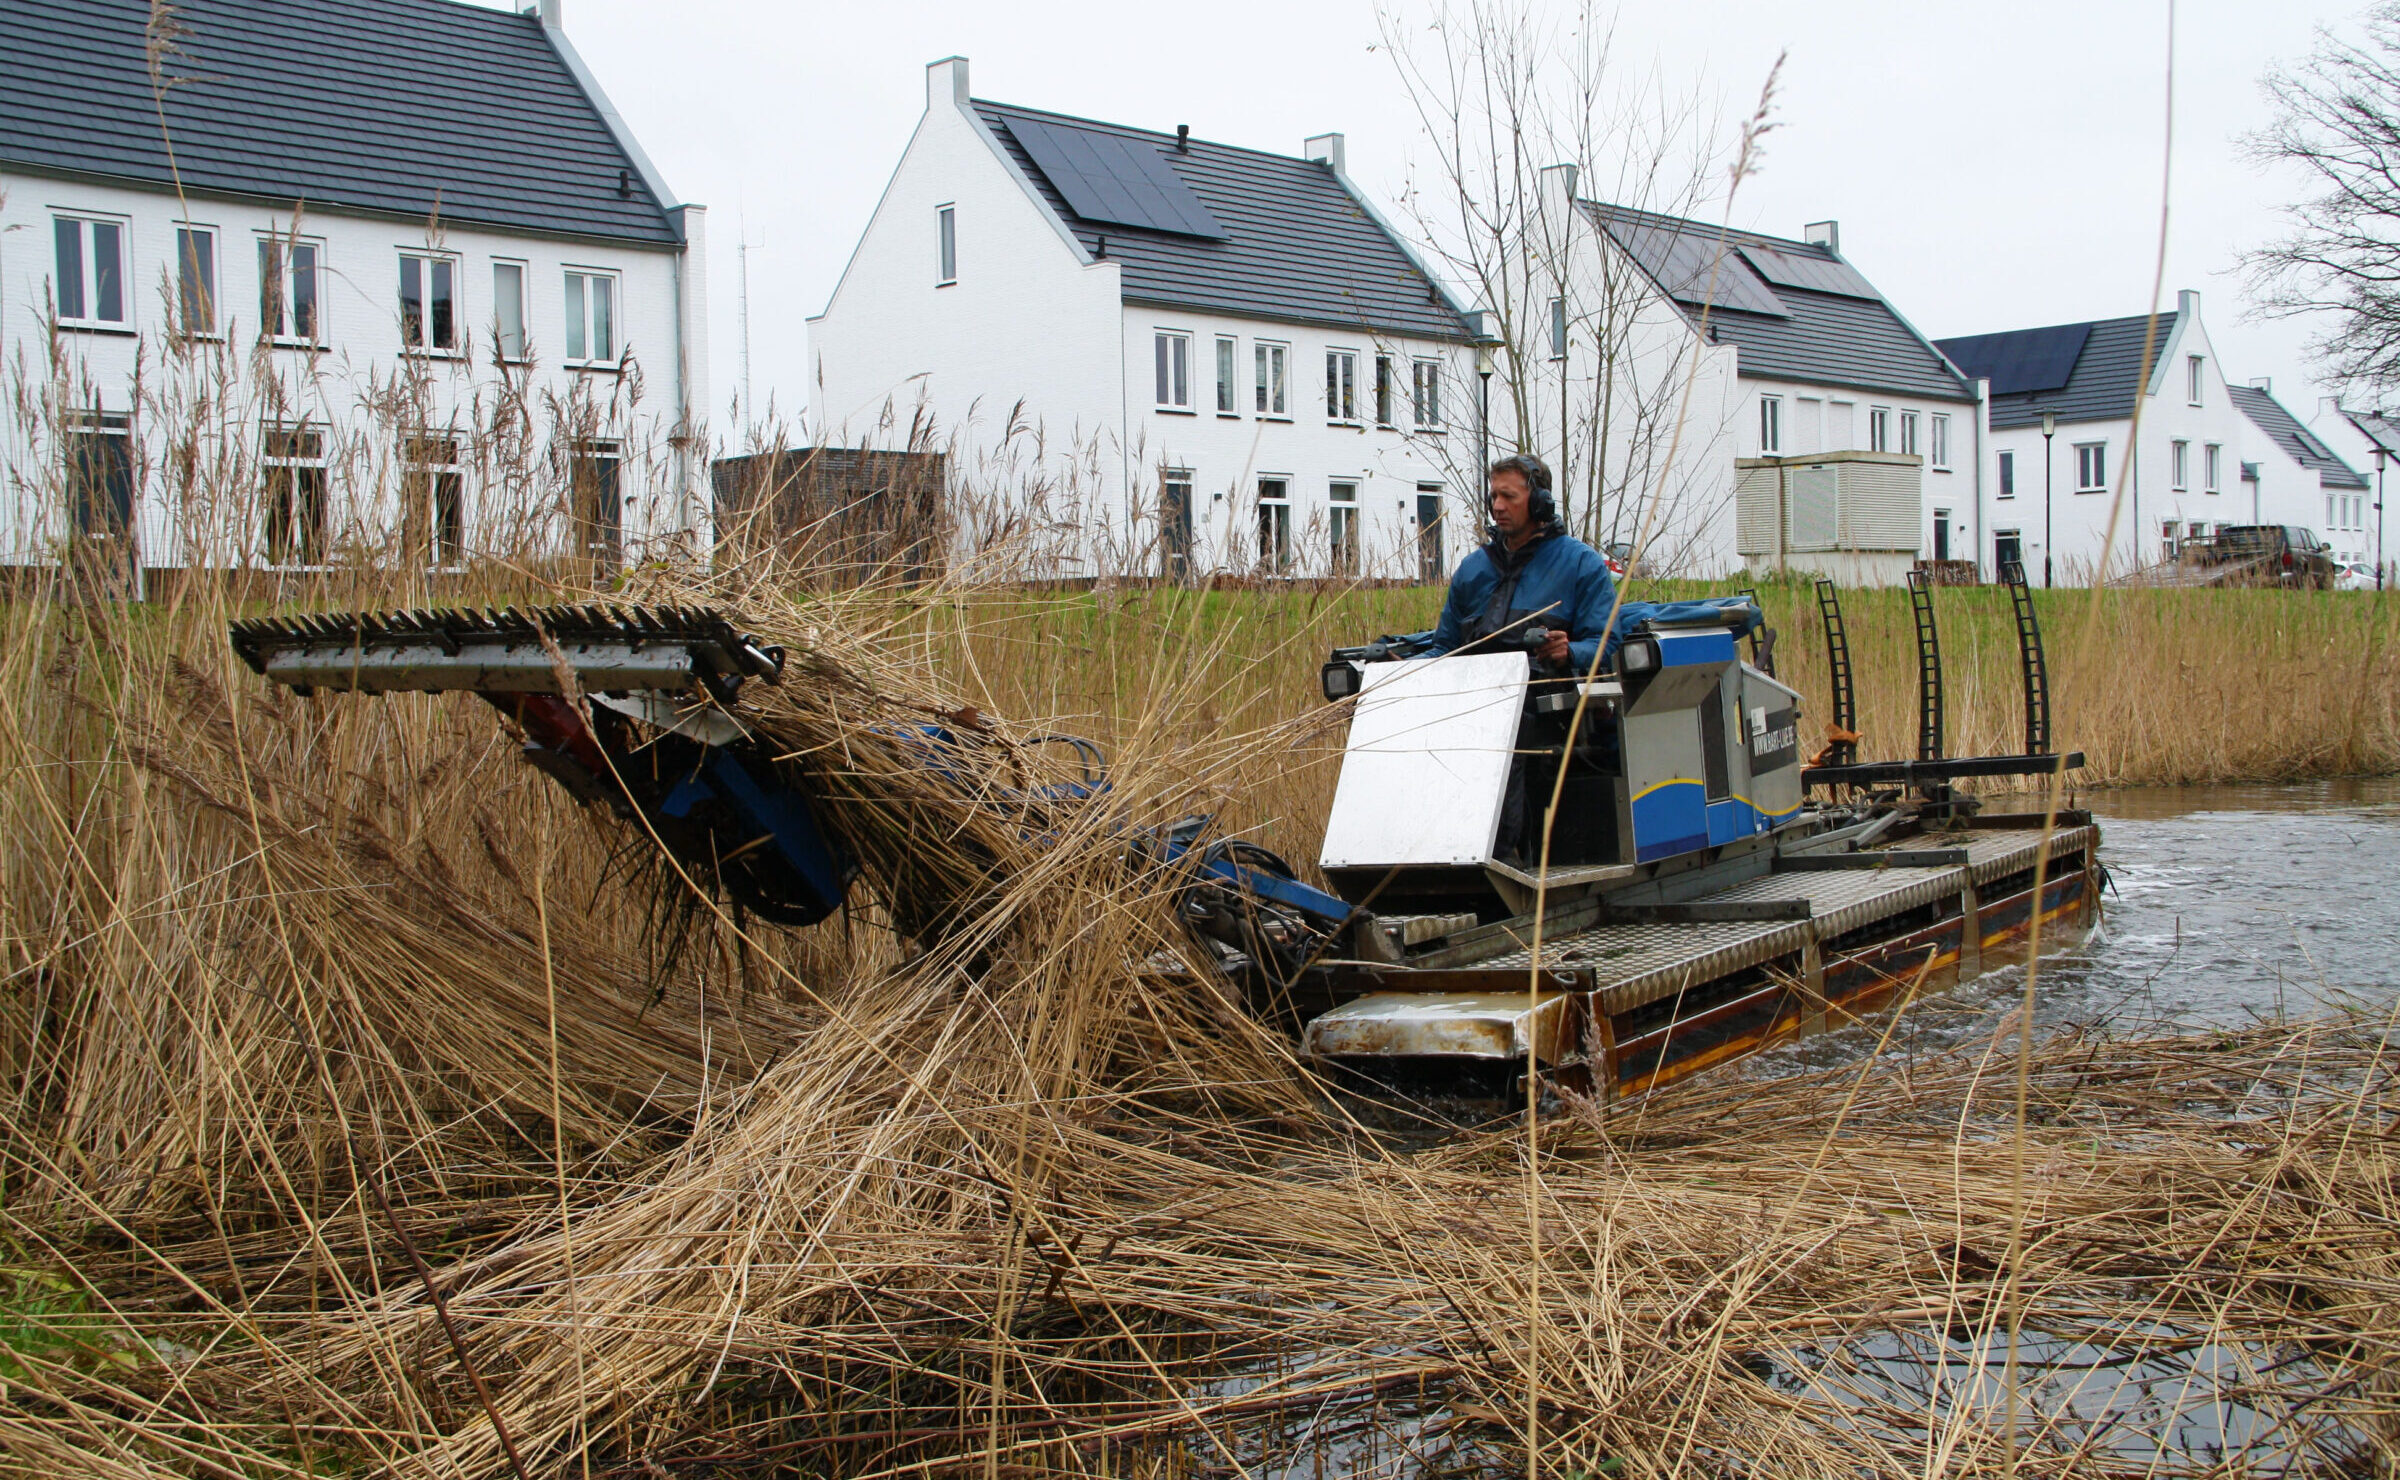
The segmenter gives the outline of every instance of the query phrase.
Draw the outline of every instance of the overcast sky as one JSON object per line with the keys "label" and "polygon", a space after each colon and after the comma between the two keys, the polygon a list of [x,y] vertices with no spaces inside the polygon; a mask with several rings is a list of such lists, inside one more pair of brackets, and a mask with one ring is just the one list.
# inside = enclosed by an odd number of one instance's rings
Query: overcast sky
{"label": "overcast sky", "polygon": [[[759,0],[564,0],[567,30],[676,193],[709,207],[712,389],[721,410],[739,384],[737,243],[748,231],[753,384],[787,411],[806,398],[805,318],[821,310],[924,105],[923,64],[954,52],[969,57],[977,96],[1295,154],[1307,134],[1344,131],[1353,179],[1387,206],[1427,158],[1368,0],[1217,0],[1196,9],[1075,0],[788,6]],[[1925,0],[1690,0],[1617,13],[1612,64],[1701,97],[1726,121],[1748,112],[1778,51],[1789,52],[1763,174],[1742,187],[1733,224],[1795,236],[1808,220],[1839,219],[1844,253],[1932,338],[2142,312],[2149,304],[2158,240],[2167,63],[2167,4],[2113,0],[2022,0],[2008,7]],[[2230,377],[2272,376],[2278,396],[2306,420],[2315,407],[2302,324],[2249,321],[2235,254],[2279,230],[2274,213],[2295,188],[2244,159],[2238,139],[2266,121],[2260,74],[2309,51],[2320,24],[2346,25],[2361,5],[2314,0],[2184,0],[2176,14],[2174,163],[2164,299],[2194,288]],[[1405,21],[1423,8],[1396,0],[1386,9]]]}

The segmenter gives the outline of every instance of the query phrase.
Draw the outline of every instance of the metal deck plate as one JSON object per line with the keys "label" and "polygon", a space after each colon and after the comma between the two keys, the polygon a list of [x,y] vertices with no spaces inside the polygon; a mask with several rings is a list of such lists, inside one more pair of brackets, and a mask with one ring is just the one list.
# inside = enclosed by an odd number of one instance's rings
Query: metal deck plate
{"label": "metal deck plate", "polygon": [[[1548,968],[1593,970],[1603,1009],[1613,1015],[1681,992],[1741,969],[1799,951],[1811,933],[1825,941],[1873,921],[1960,893],[1962,869],[1893,868],[1851,871],[1771,874],[1706,896],[1711,901],[1809,900],[1813,918],[1808,924],[1702,923],[1602,926],[1567,935],[1542,945],[1542,964]],[[1971,833],[1966,840],[1973,877],[1979,886],[2032,867],[2041,848],[2039,837],[2018,833]],[[2058,829],[2049,842],[2052,859],[2088,847],[2094,830],[2081,826]],[[1475,963],[1478,970],[1531,970],[1530,947]]]}

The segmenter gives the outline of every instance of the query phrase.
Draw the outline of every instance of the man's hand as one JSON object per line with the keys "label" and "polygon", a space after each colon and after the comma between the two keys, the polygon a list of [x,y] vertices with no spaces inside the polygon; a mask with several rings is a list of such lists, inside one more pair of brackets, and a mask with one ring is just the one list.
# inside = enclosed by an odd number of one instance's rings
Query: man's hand
{"label": "man's hand", "polygon": [[1563,630],[1552,627],[1537,655],[1540,659],[1553,665],[1562,667],[1570,661],[1570,642],[1568,634]]}

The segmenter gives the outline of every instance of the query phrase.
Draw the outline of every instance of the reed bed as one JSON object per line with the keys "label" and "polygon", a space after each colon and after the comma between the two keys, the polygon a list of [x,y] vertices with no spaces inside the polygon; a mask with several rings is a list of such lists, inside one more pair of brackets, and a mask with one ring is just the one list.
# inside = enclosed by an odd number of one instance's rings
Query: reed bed
{"label": "reed bed", "polygon": [[[1429,620],[1429,593],[801,591],[752,570],[737,584],[654,567],[611,597],[726,602],[793,653],[789,682],[747,697],[866,868],[850,914],[804,932],[760,927],[519,762],[503,726],[471,699],[289,697],[252,679],[221,640],[232,598],[196,582],[168,609],[22,599],[0,625],[0,769],[6,1266],[19,1315],[0,1374],[0,1468],[113,1475],[819,1475],[2388,1473],[2400,1437],[2400,1262],[2389,1006],[2199,1036],[2094,1029],[2041,1041],[2019,1075],[2014,1028],[1953,1055],[1760,1082],[1704,1081],[1636,1105],[1553,1104],[1540,1123],[1330,1093],[1226,993],[1183,971],[1167,880],[1141,867],[1128,838],[1193,810],[1308,859],[1340,721],[1312,697],[1323,646]],[[2188,644],[2155,593],[2110,594],[2112,632],[2194,657],[2278,634],[2266,657],[2326,654],[2323,677],[2274,682],[2319,767],[2390,743],[2382,648],[2342,680],[2334,656],[2390,618],[2378,601],[2238,592]],[[2238,759],[2230,716],[2194,747],[2138,728],[2117,752],[2080,729],[2121,699],[2067,673],[2070,619],[2052,622],[2065,738],[2111,777]],[[2007,743],[2014,653],[1988,614],[1951,623],[1956,749]],[[1109,791],[1019,827],[999,805],[1055,763],[1036,735],[1087,732],[1113,752]],[[1870,733],[1914,712],[1877,658],[1887,598],[1851,599]],[[524,569],[475,578],[459,598],[546,600],[580,593]],[[1809,684],[1800,592],[1770,587],[1790,671]],[[966,760],[936,777],[904,735],[930,722],[964,738]]]}

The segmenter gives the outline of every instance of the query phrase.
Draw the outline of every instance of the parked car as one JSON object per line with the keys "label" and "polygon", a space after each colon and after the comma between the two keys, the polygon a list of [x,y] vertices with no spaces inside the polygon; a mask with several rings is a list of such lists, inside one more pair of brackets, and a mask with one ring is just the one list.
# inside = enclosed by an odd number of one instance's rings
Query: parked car
{"label": "parked car", "polygon": [[2301,526],[2253,525],[2228,525],[2218,530],[2199,557],[2202,563],[2214,566],[2238,565],[2244,569],[2226,573],[2228,581],[2325,589],[2335,586],[2338,568],[2329,548],[2313,531]]}
{"label": "parked car", "polygon": [[2360,590],[2371,591],[2377,589],[2377,577],[2374,565],[2361,562],[2352,562],[2338,567],[2336,581],[2339,589],[2355,591]]}

